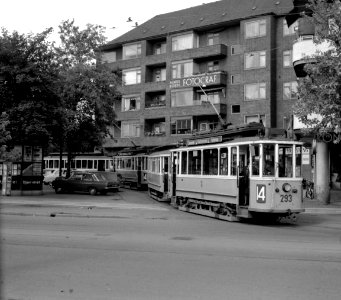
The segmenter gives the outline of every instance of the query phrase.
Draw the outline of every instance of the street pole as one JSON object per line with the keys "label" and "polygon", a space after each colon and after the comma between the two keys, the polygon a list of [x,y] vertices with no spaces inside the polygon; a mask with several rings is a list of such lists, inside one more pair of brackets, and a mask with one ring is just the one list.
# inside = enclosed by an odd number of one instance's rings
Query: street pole
{"label": "street pole", "polygon": [[[225,122],[220,115],[213,103],[209,100],[208,96],[199,83],[198,85],[199,87],[204,94],[206,98],[206,102],[209,102],[215,111],[219,119],[219,122],[220,120],[222,126],[226,125],[225,124]],[[202,86],[205,87],[205,85]]]}

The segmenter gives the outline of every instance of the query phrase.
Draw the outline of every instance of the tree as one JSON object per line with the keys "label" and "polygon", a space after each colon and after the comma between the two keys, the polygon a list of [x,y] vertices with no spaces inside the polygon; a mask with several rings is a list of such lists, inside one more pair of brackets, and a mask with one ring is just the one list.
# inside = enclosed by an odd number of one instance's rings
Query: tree
{"label": "tree", "polygon": [[336,133],[339,138],[334,141],[339,143],[341,134],[341,100],[340,96],[341,86],[341,10],[340,1],[320,0],[309,0],[307,7],[309,13],[304,16],[307,20],[315,25],[316,30],[315,41],[317,44],[328,41],[332,47],[326,52],[317,54],[314,58],[314,62],[305,65],[305,70],[308,76],[299,79],[298,96],[298,100],[294,108],[294,114],[316,134],[320,134],[326,131]]}
{"label": "tree", "polygon": [[41,33],[37,34],[22,35],[15,31],[11,35],[7,30],[2,29],[0,37],[0,113],[6,112],[6,130],[10,132],[11,139],[6,141],[8,146],[28,144],[35,145],[47,146],[52,137],[51,133],[55,122],[51,116],[59,105],[58,98],[55,93],[54,85],[58,77],[58,66],[53,46],[48,40],[48,36],[52,31],[52,29],[48,29]]}
{"label": "tree", "polygon": [[59,63],[61,67],[60,73],[59,92],[62,101],[63,113],[63,121],[61,125],[61,137],[60,142],[64,144],[68,153],[70,158],[72,153],[80,151],[93,151],[94,146],[101,145],[106,135],[109,134],[108,128],[114,121],[113,103],[118,94],[117,87],[119,83],[119,77],[104,64],[96,63],[96,58],[98,58],[98,49],[104,44],[105,40],[103,33],[104,28],[100,26],[88,24],[84,31],[74,25],[74,21],[66,20],[59,27],[59,32],[61,40],[61,45],[56,48],[56,52],[60,58]]}

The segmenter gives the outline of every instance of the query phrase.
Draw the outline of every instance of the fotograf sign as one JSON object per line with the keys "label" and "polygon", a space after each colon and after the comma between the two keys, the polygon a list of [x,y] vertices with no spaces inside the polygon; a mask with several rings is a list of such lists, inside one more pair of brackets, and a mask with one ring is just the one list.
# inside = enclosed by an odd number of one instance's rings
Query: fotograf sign
{"label": "fotograf sign", "polygon": [[171,80],[170,83],[170,87],[171,89],[176,88],[180,88],[196,86],[200,86],[207,85],[205,86],[212,85],[221,84],[222,82],[222,74],[220,71],[219,73],[203,74],[179,79]]}

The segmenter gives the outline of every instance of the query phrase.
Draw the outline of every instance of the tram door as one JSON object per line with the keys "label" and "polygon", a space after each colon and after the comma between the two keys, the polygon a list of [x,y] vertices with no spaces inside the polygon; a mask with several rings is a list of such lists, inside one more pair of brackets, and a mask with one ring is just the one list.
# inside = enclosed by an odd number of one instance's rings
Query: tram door
{"label": "tram door", "polygon": [[137,187],[140,187],[141,186],[142,178],[142,159],[141,157],[137,157],[132,159],[136,159],[135,164],[135,165],[137,169]]}
{"label": "tram door", "polygon": [[248,206],[249,204],[249,189],[250,191],[249,183],[250,185],[249,176],[249,160],[248,162],[249,154],[249,147],[250,146],[246,145],[244,146],[240,146],[239,149],[239,166],[238,170],[239,174],[238,175],[239,201],[239,205],[242,206]]}
{"label": "tram door", "polygon": [[167,157],[163,157],[164,161],[163,160],[164,176],[163,180],[164,186],[164,192],[168,192],[169,190],[169,182],[168,184],[169,176],[169,158]]}

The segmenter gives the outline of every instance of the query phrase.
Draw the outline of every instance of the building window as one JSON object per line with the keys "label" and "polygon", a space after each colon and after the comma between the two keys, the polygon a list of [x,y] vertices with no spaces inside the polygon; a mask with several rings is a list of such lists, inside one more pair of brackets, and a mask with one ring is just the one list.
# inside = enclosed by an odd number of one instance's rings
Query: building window
{"label": "building window", "polygon": [[194,94],[192,89],[184,89],[182,90],[175,90],[171,91],[171,106],[173,107],[190,106],[194,105]]}
{"label": "building window", "polygon": [[103,63],[107,63],[116,62],[117,60],[117,55],[116,51],[111,51],[109,52],[102,52],[102,61]]}
{"label": "building window", "polygon": [[157,55],[161,54],[166,53],[166,44],[167,46],[166,42],[159,42],[161,43],[156,43],[153,48],[153,54],[156,55]]}
{"label": "building window", "polygon": [[198,46],[198,40],[197,36],[192,33],[189,33],[187,34],[175,36],[172,37],[172,51],[178,51],[188,49],[197,48]]}
{"label": "building window", "polygon": [[261,20],[246,22],[245,25],[245,38],[252,38],[261,37],[266,35],[266,21],[265,19],[261,19]]}
{"label": "building window", "polygon": [[241,53],[242,53],[242,46],[240,45],[232,45],[231,48],[231,55],[237,55]]}
{"label": "building window", "polygon": [[234,114],[239,114],[240,112],[240,105],[232,105],[231,108],[231,113]]}
{"label": "building window", "polygon": [[171,134],[187,134],[191,133],[192,120],[190,119],[179,119],[181,120],[176,120],[172,121],[171,126]]}
{"label": "building window", "polygon": [[162,68],[158,69],[155,69],[153,75],[153,82],[158,82],[167,80],[166,79],[166,68]]}
{"label": "building window", "polygon": [[254,122],[259,123],[263,123],[264,126],[266,126],[266,120],[265,115],[261,115],[257,114],[255,115],[244,116],[246,117],[244,118],[245,124],[253,123]]}
{"label": "building window", "polygon": [[213,92],[206,92],[206,95],[202,93],[200,93],[200,101],[208,101],[213,104],[219,104],[220,102],[220,93],[217,91]]}
{"label": "building window", "polygon": [[172,65],[172,79],[187,77],[188,77],[193,75],[193,61],[180,61],[176,62],[173,62]]}
{"label": "building window", "polygon": [[124,85],[138,84],[141,83],[141,69],[139,68],[136,68],[132,69],[127,69],[122,71],[123,77],[123,81]]}
{"label": "building window", "polygon": [[207,63],[207,72],[214,72],[219,70],[219,61],[211,61]]}
{"label": "building window", "polygon": [[244,61],[245,69],[260,68],[262,68],[266,66],[266,51],[257,51],[259,52],[254,52],[246,53],[244,59]]}
{"label": "building window", "polygon": [[122,121],[121,128],[121,138],[130,137],[140,137],[140,125],[139,121]]}
{"label": "building window", "polygon": [[283,99],[286,100],[293,99],[297,99],[297,89],[298,85],[297,81],[294,81],[290,82],[285,82],[283,85]]}
{"label": "building window", "polygon": [[283,35],[286,36],[290,35],[294,35],[298,26],[298,22],[296,20],[289,28],[288,26],[285,17],[283,20]]}
{"label": "building window", "polygon": [[241,75],[239,74],[234,74],[232,75],[231,76],[231,83],[232,85],[236,84],[240,84],[241,82]]}
{"label": "building window", "polygon": [[209,33],[208,36],[208,40],[207,42],[208,46],[219,44],[219,33]]}
{"label": "building window", "polygon": [[283,52],[283,67],[291,67],[293,66],[292,55],[292,50],[286,50],[284,51]]}
{"label": "building window", "polygon": [[244,96],[245,100],[255,100],[266,99],[266,83],[262,82],[264,83],[245,84],[244,87]]}
{"label": "building window", "polygon": [[131,111],[140,110],[140,96],[136,95],[132,96],[123,96],[122,99],[122,111]]}
{"label": "building window", "polygon": [[135,44],[125,45],[123,47],[123,60],[131,59],[140,57],[141,55],[141,44],[139,43]]}

